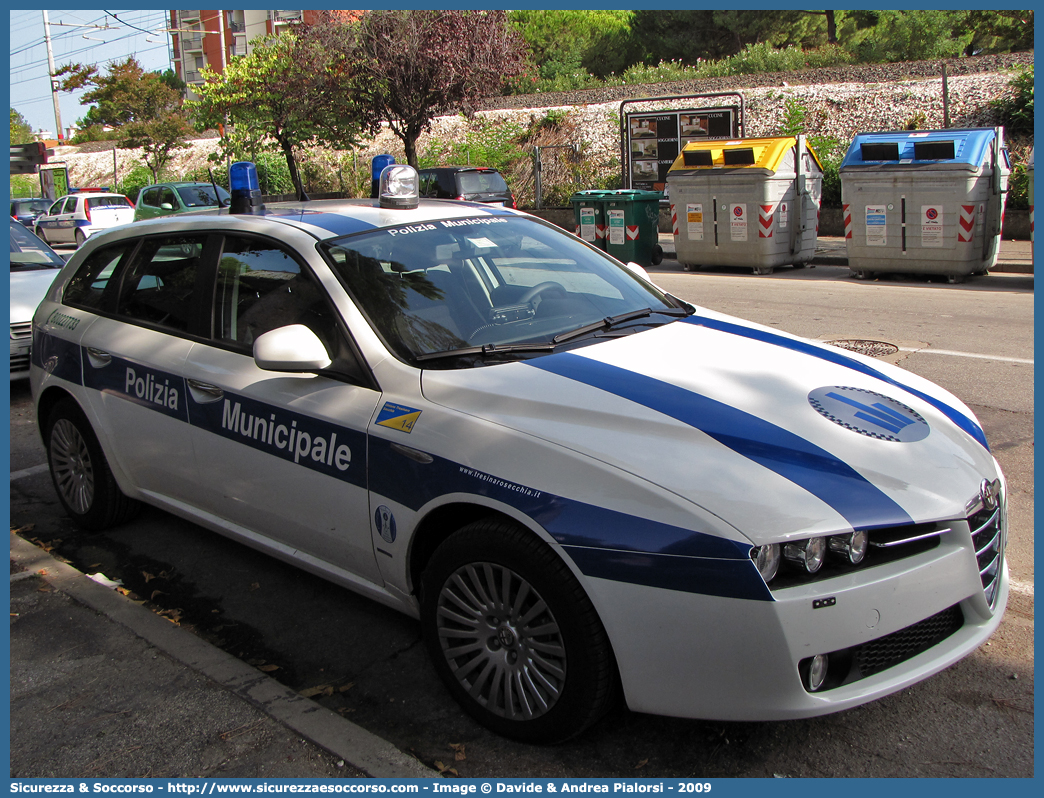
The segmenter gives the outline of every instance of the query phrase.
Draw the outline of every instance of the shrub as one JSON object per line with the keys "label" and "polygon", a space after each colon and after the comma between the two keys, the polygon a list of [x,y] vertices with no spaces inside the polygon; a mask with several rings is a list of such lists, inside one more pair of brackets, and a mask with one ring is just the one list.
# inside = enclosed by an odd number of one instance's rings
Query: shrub
{"label": "shrub", "polygon": [[125,195],[135,202],[141,189],[153,183],[153,176],[151,170],[140,164],[133,167],[118,183],[115,191]]}
{"label": "shrub", "polygon": [[1009,135],[1016,136],[1032,136],[1034,129],[1034,71],[1032,65],[1028,68],[1017,71],[1009,82],[1010,93],[993,101],[991,105],[998,113],[1000,121],[1006,128]]}

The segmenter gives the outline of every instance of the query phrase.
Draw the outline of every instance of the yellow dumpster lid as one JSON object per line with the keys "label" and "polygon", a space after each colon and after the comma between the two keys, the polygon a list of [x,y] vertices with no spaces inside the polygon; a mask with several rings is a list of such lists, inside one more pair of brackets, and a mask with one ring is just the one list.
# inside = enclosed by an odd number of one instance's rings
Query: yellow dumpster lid
{"label": "yellow dumpster lid", "polygon": [[[793,136],[787,137],[753,138],[733,140],[718,140],[687,143],[668,171],[731,168],[749,168],[762,169],[774,172],[778,170],[786,153],[797,144],[797,138]],[[811,146],[806,142],[806,147],[821,170],[822,165]],[[700,153],[698,156],[686,158],[686,153]]]}

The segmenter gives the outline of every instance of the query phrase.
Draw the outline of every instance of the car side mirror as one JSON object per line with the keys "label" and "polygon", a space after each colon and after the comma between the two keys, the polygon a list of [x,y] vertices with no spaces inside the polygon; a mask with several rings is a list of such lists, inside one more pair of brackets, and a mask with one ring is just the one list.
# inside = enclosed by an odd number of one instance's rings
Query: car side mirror
{"label": "car side mirror", "polygon": [[329,367],[332,362],[324,345],[312,330],[303,325],[295,324],[268,331],[257,338],[253,346],[253,355],[256,365],[263,370],[300,373],[317,372]]}
{"label": "car side mirror", "polygon": [[169,211],[174,209],[172,204],[164,202],[165,203],[161,203],[159,207],[164,210],[168,210]]}
{"label": "car side mirror", "polygon": [[652,282],[650,277],[646,269],[637,263],[632,261],[625,263],[625,266],[634,273],[649,282]]}

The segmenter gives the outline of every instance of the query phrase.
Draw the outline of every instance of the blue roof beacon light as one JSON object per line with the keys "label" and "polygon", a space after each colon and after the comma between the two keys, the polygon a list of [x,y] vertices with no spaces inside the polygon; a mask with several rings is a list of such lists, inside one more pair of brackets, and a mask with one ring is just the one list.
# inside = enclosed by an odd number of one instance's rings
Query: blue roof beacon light
{"label": "blue roof beacon light", "polygon": [[417,208],[419,204],[419,176],[417,171],[411,166],[404,164],[387,166],[380,174],[379,203],[381,208],[394,209],[410,209]]}
{"label": "blue roof beacon light", "polygon": [[379,198],[379,187],[380,175],[387,166],[397,163],[395,157],[386,153],[385,154],[374,156],[371,161],[371,198]]}
{"label": "blue roof beacon light", "polygon": [[252,162],[241,161],[231,164],[229,171],[229,180],[231,199],[229,213],[242,215],[264,214],[265,207],[262,201],[256,167]]}

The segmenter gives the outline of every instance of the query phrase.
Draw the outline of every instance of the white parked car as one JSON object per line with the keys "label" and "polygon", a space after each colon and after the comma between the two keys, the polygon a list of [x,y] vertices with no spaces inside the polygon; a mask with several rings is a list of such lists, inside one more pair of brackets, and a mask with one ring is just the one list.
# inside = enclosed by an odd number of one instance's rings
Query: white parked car
{"label": "white parked car", "polygon": [[125,196],[120,194],[97,192],[82,192],[66,195],[57,199],[47,212],[37,217],[34,222],[34,232],[49,244],[74,244],[80,247],[91,234],[111,227],[132,222],[134,218],[134,204]]}
{"label": "white parked car", "polygon": [[11,218],[10,267],[10,376],[11,381],[29,378],[33,314],[65,262],[61,257],[23,225]]}
{"label": "white parked car", "polygon": [[571,234],[510,208],[417,199],[417,174],[405,165],[384,170],[379,200],[294,203],[262,209],[233,181],[233,209],[148,221],[93,237],[76,253],[35,315],[32,386],[55,486],[68,514],[86,529],[101,529],[127,519],[141,500],[169,510],[419,618],[436,670],[467,712],[501,734],[530,742],[562,740],[595,723],[620,693],[632,710],[691,718],[754,720],[802,718],[854,707],[916,683],[974,651],[999,626],[1008,594],[1005,483],[977,419],[956,396],[905,370],[682,302]]}

